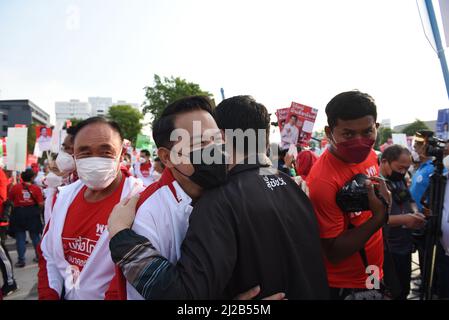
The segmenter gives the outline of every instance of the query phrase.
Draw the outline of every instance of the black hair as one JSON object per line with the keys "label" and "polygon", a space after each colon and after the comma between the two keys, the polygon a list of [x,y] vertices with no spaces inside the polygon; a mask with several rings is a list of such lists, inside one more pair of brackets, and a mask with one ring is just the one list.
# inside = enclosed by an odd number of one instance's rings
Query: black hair
{"label": "black hair", "polygon": [[124,153],[124,158],[129,158],[131,161],[131,155],[128,153]]}
{"label": "black hair", "polygon": [[107,124],[109,126],[116,132],[119,134],[121,140],[123,140],[123,135],[119,125],[114,121],[107,120],[106,118],[97,116],[95,117],[91,117],[80,122],[74,127],[73,131],[71,130],[74,139],[81,129],[89,125],[97,123]]}
{"label": "black hair", "polygon": [[34,171],[31,169],[26,169],[25,171],[21,173],[21,177],[24,182],[31,182],[35,175]]}
{"label": "black hair", "polygon": [[424,138],[429,138],[433,137],[434,133],[434,132],[430,130],[422,129],[423,130],[418,130],[416,133],[416,135],[419,135],[423,137]]}
{"label": "black hair", "polygon": [[[224,100],[216,107],[216,118],[219,129],[230,129],[234,130],[239,129],[243,130],[244,132],[249,129],[256,130],[256,146],[261,145],[265,147],[268,145],[269,141],[270,116],[266,108],[263,104],[257,102],[253,97],[246,95],[239,96],[235,96]],[[264,141],[259,141],[259,136],[257,130],[264,129],[265,131]],[[245,137],[244,143],[245,155],[248,151],[248,137]],[[233,146],[236,146],[236,137],[233,135]],[[259,150],[257,152],[263,152],[265,151]]]}
{"label": "black hair", "polygon": [[176,116],[182,113],[199,110],[203,110],[209,113],[214,117],[214,106],[211,100],[205,96],[191,96],[182,98],[168,105],[164,110],[159,118],[154,122],[152,130],[153,130],[153,139],[157,147],[162,147],[171,148],[174,142],[170,140],[170,135],[175,129],[174,124]]}
{"label": "black hair", "polygon": [[338,119],[343,120],[353,120],[368,116],[373,116],[375,121],[377,121],[377,108],[374,99],[366,93],[361,92],[357,90],[344,92],[337,95],[328,103],[325,110],[329,127],[332,129],[337,125]]}
{"label": "black hair", "polygon": [[76,131],[76,127],[72,126],[73,127],[70,127],[66,129],[66,133],[69,135],[74,136]]}
{"label": "black hair", "polygon": [[280,145],[279,147],[278,145],[278,157],[281,159],[283,159],[287,153],[288,151],[288,149],[281,149]]}
{"label": "black hair", "polygon": [[411,153],[408,148],[404,147],[400,145],[395,144],[386,148],[382,154],[381,159],[382,161],[385,160],[390,163],[394,161],[397,161],[403,153],[405,153],[409,155],[411,155]]}
{"label": "black hair", "polygon": [[144,149],[140,151],[140,153],[144,153],[146,157],[147,155],[149,157],[150,156],[150,152],[148,150]]}

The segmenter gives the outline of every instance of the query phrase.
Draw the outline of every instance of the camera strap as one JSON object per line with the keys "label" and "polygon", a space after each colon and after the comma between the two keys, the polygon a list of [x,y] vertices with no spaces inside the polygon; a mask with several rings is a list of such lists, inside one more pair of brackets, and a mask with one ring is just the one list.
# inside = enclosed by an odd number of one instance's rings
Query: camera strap
{"label": "camera strap", "polygon": [[[365,249],[364,245],[363,248],[362,248],[358,251],[364,265],[365,269],[369,266]],[[350,222],[348,222],[348,229],[352,229],[356,227]]]}

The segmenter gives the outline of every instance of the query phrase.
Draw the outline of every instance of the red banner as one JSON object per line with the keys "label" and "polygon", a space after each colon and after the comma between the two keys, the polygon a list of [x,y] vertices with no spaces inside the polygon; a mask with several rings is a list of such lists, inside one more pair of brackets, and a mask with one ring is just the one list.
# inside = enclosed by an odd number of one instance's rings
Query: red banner
{"label": "red banner", "polygon": [[283,128],[288,115],[290,110],[290,108],[284,108],[282,109],[278,109],[276,112],[276,114],[278,122],[279,129],[281,132]]}
{"label": "red banner", "polygon": [[52,128],[41,125],[38,125],[40,126],[36,126],[36,143],[38,144],[40,152],[47,151],[49,151],[51,148]]}
{"label": "red banner", "polygon": [[[292,102],[286,121],[287,123],[294,122],[299,132],[298,137],[297,144],[303,145],[307,145],[312,136],[313,128],[317,115],[318,110],[311,107],[294,102]],[[291,121],[290,122],[291,117],[296,118]]]}
{"label": "red banner", "polygon": [[27,166],[30,167],[34,164],[37,164],[38,163],[38,159],[37,156],[30,154],[28,154],[27,161]]}

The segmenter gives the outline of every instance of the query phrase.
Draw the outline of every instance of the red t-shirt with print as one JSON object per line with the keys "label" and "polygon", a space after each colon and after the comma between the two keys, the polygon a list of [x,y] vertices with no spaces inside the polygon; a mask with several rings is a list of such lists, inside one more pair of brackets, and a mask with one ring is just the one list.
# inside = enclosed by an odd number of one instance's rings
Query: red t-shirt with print
{"label": "red t-shirt with print", "polygon": [[65,258],[69,264],[76,268],[81,272],[102,233],[107,227],[107,222],[110,214],[115,205],[120,201],[122,191],[125,179],[123,175],[119,188],[116,189],[113,194],[102,200],[97,202],[87,202],[84,196],[87,187],[85,185],[79,192],[70,206],[67,213],[62,234],[62,239]]}
{"label": "red t-shirt with print", "polygon": [[31,206],[39,204],[44,202],[43,195],[41,189],[37,185],[24,183],[19,183],[13,186],[12,186],[9,192],[9,200],[13,202],[14,207],[18,207]]}
{"label": "red t-shirt with print", "polygon": [[[310,196],[319,224],[320,237],[324,239],[335,238],[348,229],[349,222],[356,227],[364,223],[372,217],[372,212],[368,211],[353,213],[344,213],[338,206],[336,202],[336,194],[343,186],[347,182],[354,176],[361,173],[370,176],[378,176],[379,170],[377,156],[373,149],[364,162],[357,164],[352,164],[346,163],[336,157],[328,150],[326,150],[312,168],[307,178],[307,183],[309,188]],[[359,253],[356,253],[337,264],[332,264],[325,257],[325,262],[328,276],[329,286],[336,288],[366,288],[366,281],[369,275],[365,271],[365,267],[362,259]],[[368,265],[373,265],[378,267],[380,280],[383,276],[383,245],[382,230],[380,229],[369,239],[365,245],[365,249]]]}

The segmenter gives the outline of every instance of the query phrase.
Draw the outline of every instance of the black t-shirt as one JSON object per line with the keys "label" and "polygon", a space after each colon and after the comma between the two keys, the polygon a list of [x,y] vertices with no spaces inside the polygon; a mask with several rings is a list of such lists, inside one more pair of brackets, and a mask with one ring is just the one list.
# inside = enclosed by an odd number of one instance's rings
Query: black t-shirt
{"label": "black t-shirt", "polygon": [[[260,298],[284,291],[287,299],[328,299],[327,278],[322,256],[317,221],[310,201],[291,178],[281,173],[275,174],[261,174],[259,165],[250,165],[242,164],[234,167],[230,172],[229,180],[226,185],[206,192],[195,205],[191,215],[189,228],[181,248],[181,257],[177,265],[177,269],[190,298],[215,299],[219,298],[230,299],[257,285],[261,286]],[[184,297],[182,292],[173,292],[171,296]]]}

